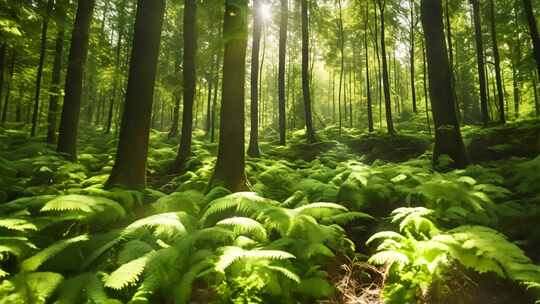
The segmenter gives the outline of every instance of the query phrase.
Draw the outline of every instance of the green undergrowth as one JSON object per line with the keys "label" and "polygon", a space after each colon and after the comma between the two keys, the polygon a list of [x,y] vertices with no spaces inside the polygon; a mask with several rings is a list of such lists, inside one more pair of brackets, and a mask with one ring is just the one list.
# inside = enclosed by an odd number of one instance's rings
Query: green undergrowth
{"label": "green undergrowth", "polygon": [[[103,188],[114,161],[115,137],[82,129],[78,163],[70,163],[39,138],[30,139],[21,131],[0,129],[0,303],[239,303],[314,303],[320,300],[339,301],[343,288],[332,283],[341,273],[340,265],[351,259],[375,265],[385,276],[381,297],[388,303],[453,303],[455,286],[470,286],[463,293],[486,293],[491,283],[513,289],[524,303],[533,302],[540,283],[539,255],[540,231],[534,227],[540,219],[540,157],[514,157],[472,165],[465,169],[439,172],[432,170],[427,135],[402,134],[399,138],[380,134],[362,134],[356,130],[330,127],[318,133],[320,144],[305,144],[302,131],[292,134],[287,146],[281,147],[271,141],[260,143],[264,158],[247,158],[246,171],[252,192],[233,194],[223,188],[206,189],[212,173],[217,146],[199,132],[194,133],[193,155],[181,174],[170,176],[168,171],[178,149],[177,139],[168,139],[165,132],[151,131],[148,161],[149,187],[142,191]],[[404,146],[415,141],[427,145],[396,162],[376,151],[385,145]],[[365,153],[355,149],[351,141],[373,144],[374,150]],[[498,131],[466,129],[467,137]],[[470,303],[460,298],[459,303]]]}

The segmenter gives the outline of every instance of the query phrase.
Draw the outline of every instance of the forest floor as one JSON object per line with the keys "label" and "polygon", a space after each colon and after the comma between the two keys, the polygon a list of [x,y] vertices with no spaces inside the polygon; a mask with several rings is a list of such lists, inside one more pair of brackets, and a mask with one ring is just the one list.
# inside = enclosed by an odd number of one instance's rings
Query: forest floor
{"label": "forest floor", "polygon": [[[383,303],[381,293],[387,281],[396,282],[389,272],[389,265],[375,266],[367,260],[378,251],[374,246],[366,246],[366,241],[376,232],[399,229],[391,220],[392,211],[402,207],[426,207],[436,211],[438,231],[448,231],[460,225],[481,225],[496,229],[522,248],[533,262],[540,263],[540,229],[535,228],[540,218],[540,125],[537,119],[484,129],[466,126],[463,131],[473,164],[464,170],[448,170],[442,164],[438,173],[431,168],[431,135],[417,131],[401,132],[395,136],[378,133],[367,134],[351,129],[338,131],[336,127],[328,127],[318,133],[320,143],[304,144],[302,130],[292,133],[287,146],[278,146],[274,133],[262,134],[268,140],[260,143],[264,158],[247,158],[246,171],[252,191],[263,198],[278,202],[284,207],[297,208],[318,202],[336,203],[352,211],[368,214],[374,218],[360,216],[339,224],[354,245],[355,251],[340,250],[329,245],[331,258],[316,262],[326,273],[326,278],[339,291],[331,296],[321,295],[320,303]],[[142,194],[142,199],[128,191],[112,192],[101,189],[112,167],[116,142],[113,135],[105,136],[92,129],[82,129],[78,163],[69,163],[43,142],[44,138],[28,138],[25,131],[18,131],[13,127],[0,130],[0,221],[4,216],[33,217],[35,206],[41,207],[55,197],[70,194],[99,195],[112,198],[133,213],[125,223],[152,213],[193,209],[202,212],[212,205],[188,201],[194,198],[208,202],[207,187],[217,152],[217,144],[209,142],[204,134],[196,132],[193,146],[194,154],[182,175],[169,175],[165,173],[177,153],[177,139],[167,139],[167,132],[151,131],[148,161],[149,186]],[[443,285],[432,284],[417,297],[424,303],[534,303],[531,293],[512,281],[498,278],[492,273],[479,274],[463,267],[453,266]],[[204,285],[194,285],[193,297],[201,303],[217,297]],[[73,273],[68,268],[58,270],[46,263],[45,269],[66,274]],[[18,267],[4,260],[1,267],[16,272]],[[176,201],[163,204],[155,203],[173,195]],[[92,234],[109,228],[95,228],[85,228]],[[212,199],[227,195],[212,193]],[[325,216],[314,215],[321,223]],[[36,198],[32,202],[20,198]],[[40,239],[41,244],[51,244]]]}

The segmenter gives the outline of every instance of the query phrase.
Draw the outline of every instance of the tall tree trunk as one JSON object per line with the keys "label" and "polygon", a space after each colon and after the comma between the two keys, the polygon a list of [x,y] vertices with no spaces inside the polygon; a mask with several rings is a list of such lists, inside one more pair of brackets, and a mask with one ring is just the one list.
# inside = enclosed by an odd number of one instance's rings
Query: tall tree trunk
{"label": "tall tree trunk", "polygon": [[184,83],[183,98],[183,112],[181,137],[179,150],[173,166],[173,172],[180,172],[183,168],[187,160],[191,157],[192,149],[193,113],[193,109],[196,90],[196,82],[197,78],[196,73],[197,32],[196,24],[197,6],[197,0],[185,0],[184,15],[184,42],[183,65],[183,79]]}
{"label": "tall tree trunk", "polygon": [[[262,17],[260,13],[261,7],[261,0],[254,0],[253,11],[253,30],[252,43],[251,66],[251,111],[250,116],[251,120],[250,139],[248,149],[248,155],[252,157],[259,157],[260,155],[258,139],[259,139],[259,123],[258,119],[259,113],[259,89],[262,91],[262,63],[261,66],[261,88],[259,88],[259,59],[262,22]],[[264,108],[261,114],[264,115]]]}
{"label": "tall tree trunk", "polygon": [[62,66],[65,28],[64,21],[65,23],[65,1],[58,1],[56,5],[56,15],[58,19],[57,24],[57,33],[55,45],[55,52],[52,75],[52,81],[50,89],[50,94],[48,116],[48,120],[47,143],[51,144],[55,144],[57,139],[56,136],[58,109],[58,101],[61,94],[61,90],[60,86]]}
{"label": "tall tree trunk", "polygon": [[454,71],[454,59],[452,34],[452,30],[450,14],[449,3],[450,0],[445,0],[445,7],[446,15],[445,13],[446,20],[447,40],[448,46],[449,62],[451,73],[451,87],[454,94],[454,99],[456,109],[456,113],[458,118],[458,123],[461,119],[460,105],[457,98],[455,86],[456,84],[456,79]]}
{"label": "tall tree trunk", "polygon": [[179,92],[178,92],[173,96],[174,100],[174,104],[172,122],[171,127],[169,131],[168,136],[169,139],[174,138],[178,135],[178,127],[180,111],[180,104],[181,98],[179,94]]}
{"label": "tall tree trunk", "polygon": [[415,64],[414,66],[415,58],[415,26],[416,24],[414,12],[415,10],[415,4],[414,0],[410,0],[410,5],[409,3],[410,9],[410,71],[411,91],[413,110],[414,113],[417,113],[417,100],[416,96],[415,77]]}
{"label": "tall tree trunk", "polygon": [[473,16],[475,32],[476,49],[480,91],[481,104],[482,122],[484,126],[487,126],[489,122],[488,105],[487,94],[486,79],[485,70],[484,53],[482,33],[481,26],[480,8],[480,4],[479,0],[470,0],[472,4],[473,8]]}
{"label": "tall tree trunk", "polygon": [[529,30],[533,46],[533,54],[536,62],[538,75],[540,75],[540,39],[537,24],[536,18],[535,18],[531,2],[531,0],[523,0],[523,4],[529,28]]}
{"label": "tall tree trunk", "polygon": [[161,34],[162,23],[165,6],[165,0],[138,0],[136,17],[135,21],[133,42],[125,103],[121,125],[118,147],[115,162],[110,176],[106,184],[108,188],[115,186],[122,186],[131,189],[144,189],[146,185],[146,167],[151,115],[154,93],[154,89]]}
{"label": "tall tree trunk", "polygon": [[222,89],[222,100],[220,126],[220,140],[216,165],[213,175],[210,182],[210,186],[221,185],[234,192],[247,190],[247,181],[245,173],[245,150],[244,127],[245,79],[245,63],[247,43],[247,24],[248,0],[226,0],[223,30],[223,36],[228,38],[225,42]]}
{"label": "tall tree trunk", "polygon": [[57,151],[68,155],[71,160],[76,160],[77,156],[76,150],[79,119],[81,103],[83,75],[88,51],[89,33],[93,10],[95,5],[95,0],[79,0],[72,36],[66,76],[65,94],[59,131]]}
{"label": "tall tree trunk", "polygon": [[513,61],[511,66],[512,70],[513,90],[514,108],[514,112],[515,118],[519,118],[519,109],[521,94],[520,89],[520,85],[518,81],[518,75],[516,65]]}
{"label": "tall tree trunk", "polygon": [[[6,43],[2,43],[0,46],[0,104],[2,99],[3,98],[1,98],[3,91],[4,83],[3,85],[4,79],[5,59],[7,51],[7,48]],[[2,112],[4,112],[4,110],[2,107]]]}
{"label": "tall tree trunk", "polygon": [[537,117],[540,116],[540,103],[538,93],[538,84],[537,75],[538,74],[534,73],[533,78],[533,89],[535,105],[535,114]]}
{"label": "tall tree trunk", "polygon": [[211,119],[211,130],[210,139],[212,143],[215,141],[216,118],[217,104],[220,76],[220,60],[222,51],[223,50],[219,49],[216,56],[216,61],[214,73],[215,83],[215,89],[213,93],[212,107],[211,112],[212,110]]}
{"label": "tall tree trunk", "polygon": [[439,159],[441,155],[447,155],[454,161],[453,166],[460,168],[465,167],[468,163],[468,161],[457,118],[451,84],[451,73],[449,65],[447,51],[444,36],[442,17],[442,9],[441,0],[421,0],[422,21],[426,43],[429,75],[430,91],[433,115],[435,126],[435,145],[433,157],[434,164],[438,164]]}
{"label": "tall tree trunk", "polygon": [[207,94],[207,105],[206,112],[205,127],[205,131],[206,135],[210,135],[211,115],[211,111],[212,93],[214,89],[213,79],[212,78],[211,73],[208,74],[208,79],[207,83],[208,87]]}
{"label": "tall tree trunk", "polygon": [[373,132],[374,128],[372,108],[372,99],[370,78],[369,59],[368,37],[369,7],[369,2],[366,2],[366,11],[364,27],[364,46],[365,50],[366,72],[366,84],[367,106],[368,124],[368,128],[369,132]]}
{"label": "tall tree trunk", "polygon": [[32,119],[31,136],[33,137],[36,135],[38,120],[39,103],[41,87],[41,82],[43,70],[44,63],[46,54],[47,40],[47,34],[49,19],[53,8],[54,2],[53,0],[48,0],[46,10],[46,14],[43,18],[41,37],[40,55],[36,77],[36,79],[34,105]]}
{"label": "tall tree trunk", "polygon": [[105,129],[105,133],[109,134],[111,130],[114,116],[115,108],[115,102],[117,98],[117,92],[120,85],[120,79],[121,57],[121,53],[124,34],[125,16],[126,0],[122,0],[118,9],[119,13],[118,21],[117,25],[118,39],[115,52],[115,63],[113,79],[113,84],[112,91],[110,99],[109,107],[107,119],[107,124]]}
{"label": "tall tree trunk", "polygon": [[422,39],[422,47],[423,67],[423,83],[424,97],[425,105],[426,117],[426,121],[429,135],[430,133],[431,135],[431,126],[429,114],[428,94],[427,83],[427,72],[426,55],[424,39]]}
{"label": "tall tree trunk", "polygon": [[279,65],[278,78],[279,112],[279,121],[280,141],[280,145],[285,145],[286,143],[286,85],[285,87],[286,65],[287,37],[288,31],[288,0],[281,0],[280,32],[279,43]]}
{"label": "tall tree trunk", "polygon": [[[339,16],[338,22],[339,34],[339,45],[338,45],[340,52],[340,74],[338,92],[339,126],[339,132],[341,135],[342,125],[342,113],[341,109],[342,101],[343,83],[344,73],[344,35],[343,22],[342,11],[341,0],[338,0]],[[347,113],[347,107],[345,101],[345,120]]]}
{"label": "tall tree trunk", "polygon": [[[4,105],[2,112],[2,123],[3,123],[7,120],[7,116],[9,108],[10,94],[12,86],[14,72],[16,59],[16,51],[17,50],[13,49],[9,68],[9,78],[7,84],[5,100]],[[1,104],[1,99],[0,102]]]}
{"label": "tall tree trunk", "polygon": [[386,0],[377,0],[379,5],[381,28],[381,50],[382,64],[383,86],[385,101],[385,110],[386,118],[388,133],[393,135],[395,132],[392,116],[391,99],[390,87],[388,71],[388,67],[386,51],[385,30],[385,10]]}
{"label": "tall tree trunk", "polygon": [[499,119],[501,123],[505,123],[506,119],[505,117],[504,104],[504,96],[502,80],[500,62],[500,57],[498,44],[497,40],[496,21],[494,0],[489,0],[490,11],[492,44],[495,68],[495,75],[497,87],[497,93],[499,109]]}
{"label": "tall tree trunk", "polygon": [[304,106],[306,129],[306,135],[308,143],[313,143],[317,141],[313,125],[311,102],[310,82],[309,73],[309,29],[308,8],[308,4],[307,0],[301,0],[302,32],[302,88],[303,92]]}

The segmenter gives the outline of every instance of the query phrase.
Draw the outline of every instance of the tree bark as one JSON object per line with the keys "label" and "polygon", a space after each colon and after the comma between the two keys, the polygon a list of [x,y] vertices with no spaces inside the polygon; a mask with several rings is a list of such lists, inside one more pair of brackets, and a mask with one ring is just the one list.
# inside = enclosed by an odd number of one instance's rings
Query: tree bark
{"label": "tree bark", "polygon": [[70,51],[66,76],[65,94],[59,131],[57,151],[68,155],[71,160],[77,160],[76,146],[82,93],[82,86],[85,64],[88,51],[89,33],[93,10],[95,5],[95,0],[79,0],[72,36]]}
{"label": "tree bark", "polygon": [[286,86],[285,82],[286,70],[286,57],[287,45],[288,23],[288,0],[281,0],[280,32],[279,43],[279,62],[278,81],[279,113],[279,121],[280,141],[280,145],[286,145]]}
{"label": "tree bark", "polygon": [[383,88],[384,92],[385,104],[385,110],[388,133],[393,135],[395,132],[392,115],[391,100],[390,86],[389,82],[388,67],[386,50],[385,31],[385,15],[384,17],[385,10],[386,0],[377,0],[379,5],[381,28],[381,46],[382,68]]}
{"label": "tree bark", "polygon": [[[6,43],[2,43],[0,46],[0,104],[2,99],[1,97],[3,92],[4,75],[5,63],[5,59],[7,51],[7,48]],[[2,107],[2,112],[3,114],[4,110]]]}
{"label": "tree bark", "polygon": [[[262,17],[260,13],[261,5],[261,0],[254,0],[253,9],[253,30],[252,43],[251,66],[251,84],[250,88],[251,96],[251,111],[250,116],[251,120],[250,131],[250,139],[248,149],[248,155],[252,157],[260,157],[259,145],[258,140],[259,142],[259,124],[258,120],[259,112],[259,61],[260,45],[262,26]],[[261,92],[262,90],[262,63],[261,65]],[[264,115],[264,111],[260,114]]]}
{"label": "tree bark", "polygon": [[369,6],[369,2],[366,2],[366,11],[364,27],[364,44],[365,50],[366,72],[366,84],[367,106],[368,124],[368,128],[369,132],[373,132],[374,128],[372,108],[372,98],[370,82],[369,58],[368,38]]}
{"label": "tree bark", "polygon": [[56,15],[58,19],[57,26],[57,33],[55,45],[55,55],[53,64],[52,81],[50,89],[50,93],[48,117],[47,143],[51,144],[55,144],[57,139],[56,136],[58,109],[58,101],[62,92],[60,86],[62,66],[64,40],[65,28],[64,24],[65,20],[65,1],[59,2],[56,5]]}
{"label": "tree bark", "polygon": [[313,125],[313,121],[312,117],[310,84],[309,71],[309,33],[308,4],[307,0],[301,0],[302,40],[302,85],[304,105],[305,118],[306,130],[306,138],[309,143],[313,143],[317,141]]}
{"label": "tree bark", "polygon": [[434,164],[438,164],[441,155],[448,155],[454,162],[452,165],[459,168],[463,168],[468,164],[468,160],[462,138],[456,113],[452,89],[450,84],[451,76],[443,29],[441,0],[421,0],[422,21],[426,43],[430,87],[429,85],[435,130],[435,145],[433,157]]}
{"label": "tree bark", "polygon": [[415,59],[415,51],[414,53],[415,47],[415,25],[416,25],[414,13],[415,8],[415,4],[414,0],[410,0],[410,5],[409,3],[410,9],[410,63],[411,91],[413,110],[414,113],[417,113],[417,100],[416,96],[415,77],[415,67],[414,63]]}
{"label": "tree bark", "polygon": [[54,0],[48,0],[45,15],[43,18],[41,37],[40,55],[36,77],[35,94],[33,111],[32,118],[32,124],[30,137],[34,137],[36,135],[38,120],[39,103],[41,87],[41,82],[43,70],[44,63],[46,54],[47,40],[47,35],[48,25],[50,17],[54,4]]}
{"label": "tree bark", "polygon": [[247,43],[247,24],[248,0],[225,0],[225,12],[223,28],[223,36],[225,36],[222,90],[222,99],[218,156],[216,166],[210,182],[210,187],[221,185],[234,192],[247,190],[247,182],[245,174],[244,104],[245,100],[245,63]]}
{"label": "tree bark", "polygon": [[537,21],[534,14],[531,2],[531,0],[523,0],[524,7],[530,34],[533,46],[533,54],[536,62],[537,70],[538,75],[540,75],[540,40],[539,33],[537,25]]}
{"label": "tree bark", "polygon": [[16,51],[17,50],[13,49],[9,68],[9,79],[7,83],[6,93],[4,105],[2,112],[2,123],[6,122],[9,108],[10,94],[11,91],[14,72],[16,60]]}
{"label": "tree bark", "polygon": [[131,55],[126,97],[122,119],[118,147],[115,162],[110,176],[106,184],[107,188],[121,186],[131,189],[144,189],[146,185],[146,166],[151,115],[154,93],[154,88],[160,43],[162,24],[165,6],[165,0],[138,0],[134,31],[133,46]]}
{"label": "tree bark", "polygon": [[179,150],[173,166],[173,172],[180,172],[183,168],[187,160],[191,157],[192,149],[193,110],[196,88],[196,66],[197,36],[196,20],[197,12],[197,0],[185,0],[184,15],[184,41],[183,64],[183,112],[181,136]]}
{"label": "tree bark", "polygon": [[472,4],[473,8],[473,16],[475,31],[476,50],[480,90],[482,120],[482,122],[485,128],[489,124],[488,104],[487,95],[485,67],[484,56],[484,51],[482,33],[481,27],[480,6],[479,0],[470,0]]}
{"label": "tree bark", "polygon": [[504,94],[503,90],[501,70],[500,63],[500,57],[498,44],[497,40],[496,21],[494,0],[489,0],[490,14],[490,19],[493,52],[495,68],[495,75],[497,87],[497,93],[499,109],[499,121],[504,124],[506,120],[505,116],[504,103]]}

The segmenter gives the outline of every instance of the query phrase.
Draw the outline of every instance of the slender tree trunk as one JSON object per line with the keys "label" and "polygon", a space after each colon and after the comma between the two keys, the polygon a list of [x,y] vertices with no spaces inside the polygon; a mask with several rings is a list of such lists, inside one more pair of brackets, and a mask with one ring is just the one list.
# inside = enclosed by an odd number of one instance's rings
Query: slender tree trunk
{"label": "slender tree trunk", "polygon": [[184,15],[184,42],[183,65],[183,72],[184,86],[183,94],[184,98],[183,103],[183,108],[182,131],[179,150],[175,161],[172,168],[174,172],[180,172],[183,168],[187,160],[191,157],[192,149],[193,113],[193,109],[195,97],[197,76],[196,71],[197,34],[196,22],[197,10],[197,0],[185,0]]}
{"label": "slender tree trunk", "polygon": [[[341,134],[342,126],[342,113],[341,109],[342,101],[342,92],[344,72],[344,35],[343,22],[342,13],[341,0],[338,0],[339,14],[338,25],[340,38],[339,39],[340,61],[340,68],[339,89],[338,93],[339,123],[339,134]],[[347,114],[347,107],[345,102],[345,117]]]}
{"label": "slender tree trunk", "polygon": [[58,109],[58,100],[62,93],[60,86],[63,56],[64,36],[65,28],[64,24],[65,12],[65,1],[63,2],[57,2],[56,7],[56,14],[59,19],[57,23],[57,33],[55,45],[55,54],[52,75],[52,81],[50,89],[50,93],[48,117],[48,122],[47,143],[51,144],[55,144],[57,139],[56,136]]}
{"label": "slender tree trunk", "polygon": [[313,143],[317,141],[313,125],[311,103],[310,81],[309,76],[309,33],[308,4],[307,0],[301,0],[302,29],[302,85],[304,104],[305,117],[306,129],[306,135],[308,143]]}
{"label": "slender tree trunk", "polygon": [[429,114],[429,107],[428,100],[429,94],[428,96],[427,81],[427,72],[426,55],[424,39],[422,39],[422,47],[423,67],[423,83],[424,97],[425,103],[426,117],[426,121],[428,129],[428,133],[431,134],[431,124]]}
{"label": "slender tree trunk", "polygon": [[456,112],[458,119],[458,123],[461,119],[460,105],[457,98],[456,91],[455,87],[456,81],[454,70],[454,56],[453,49],[454,51],[452,36],[452,30],[450,14],[449,3],[450,0],[445,0],[445,9],[446,13],[445,15],[446,19],[447,41],[448,45],[449,61],[451,73],[451,88],[454,93]]}
{"label": "slender tree trunk", "polygon": [[168,138],[170,139],[175,138],[178,134],[178,126],[180,110],[180,104],[181,98],[178,91],[178,93],[174,94],[174,106],[173,111],[172,124],[168,134]]}
{"label": "slender tree trunk", "polygon": [[211,126],[211,132],[210,136],[212,144],[214,141],[215,143],[215,131],[216,127],[215,126],[217,106],[218,93],[219,89],[220,71],[219,73],[220,67],[220,60],[221,56],[220,55],[222,51],[221,49],[217,51],[216,62],[216,67],[214,71],[215,85],[215,89],[213,95],[212,105]]}
{"label": "slender tree trunk", "polygon": [[538,29],[537,25],[537,21],[534,15],[533,9],[532,7],[531,0],[523,0],[523,4],[529,28],[529,30],[533,46],[533,53],[536,63],[537,71],[540,76],[540,38]]}
{"label": "slender tree trunk", "polygon": [[434,164],[438,164],[439,156],[447,154],[454,162],[454,166],[460,168],[464,167],[468,164],[468,160],[462,138],[456,113],[452,89],[450,84],[451,78],[451,71],[449,65],[447,51],[444,39],[444,35],[442,18],[442,9],[441,0],[421,0],[422,22],[426,41],[428,65],[430,84],[430,92],[435,128],[435,145],[433,158]]}
{"label": "slender tree trunk", "polygon": [[410,9],[410,71],[411,91],[413,110],[414,113],[417,113],[417,100],[416,96],[415,77],[415,64],[414,66],[415,58],[415,24],[416,26],[414,11],[415,13],[415,4],[414,0],[410,0],[410,5],[409,3]]}
{"label": "slender tree trunk", "polygon": [[162,24],[165,6],[165,0],[138,0],[134,31],[133,46],[131,55],[127,89],[116,158],[110,177],[106,184],[108,188],[116,186],[123,186],[129,189],[144,189],[146,185],[146,167],[151,115],[154,93],[154,89],[159,51]]}
{"label": "slender tree trunk", "polygon": [[285,85],[286,67],[287,36],[288,32],[288,0],[281,0],[280,32],[279,45],[279,67],[278,78],[279,112],[279,121],[280,141],[280,145],[285,145],[286,143],[286,89]]}
{"label": "slender tree trunk", "polygon": [[[258,141],[259,137],[258,131],[259,127],[259,90],[262,90],[262,63],[261,66],[261,81],[259,78],[259,61],[260,45],[262,25],[262,17],[260,13],[261,5],[261,0],[255,0],[253,7],[253,29],[251,63],[251,112],[250,116],[251,120],[250,138],[248,150],[248,155],[252,157],[260,157],[259,145]],[[261,88],[259,88],[259,79],[260,81]],[[264,109],[261,114],[264,115]]]}
{"label": "slender tree trunk", "polygon": [[369,2],[366,2],[366,11],[364,27],[364,44],[365,50],[366,72],[366,84],[367,106],[368,124],[368,128],[369,132],[374,132],[374,127],[372,109],[372,101],[370,77],[369,60],[368,36],[369,10]]}
{"label": "slender tree trunk", "polygon": [[211,75],[209,73],[207,84],[208,82],[207,101],[206,117],[205,124],[205,129],[206,135],[210,135],[211,115],[211,111],[212,93],[214,89],[213,80]]}
{"label": "slender tree trunk", "polygon": [[521,94],[520,89],[520,85],[518,81],[518,76],[516,67],[514,62],[512,62],[512,68],[513,88],[514,109],[515,118],[519,118],[519,114],[520,96]]}
{"label": "slender tree trunk", "polygon": [[538,74],[534,73],[533,78],[533,89],[535,105],[535,114],[537,117],[540,116],[540,103],[538,93],[538,86],[537,75]]}
{"label": "slender tree trunk", "polygon": [[479,77],[480,91],[481,105],[482,121],[484,126],[487,126],[489,122],[488,105],[487,94],[485,69],[483,43],[481,25],[480,8],[480,4],[479,0],[470,0],[472,4],[473,8],[473,15],[475,31],[475,36],[477,56],[478,73]]}
{"label": "slender tree trunk", "polygon": [[497,39],[496,22],[495,9],[494,0],[489,0],[491,27],[492,44],[494,60],[495,68],[495,75],[497,87],[497,93],[499,109],[499,119],[501,123],[505,123],[506,119],[504,109],[504,95],[502,81],[499,50]]}
{"label": "slender tree trunk", "polygon": [[48,0],[46,10],[46,14],[43,18],[41,37],[40,55],[36,77],[35,94],[34,105],[32,119],[31,136],[33,137],[36,135],[38,120],[39,103],[41,87],[41,82],[43,70],[44,63],[46,54],[47,40],[47,33],[49,20],[54,4],[54,0]]}
{"label": "slender tree trunk", "polygon": [[392,116],[391,100],[389,79],[387,57],[386,52],[385,29],[385,15],[384,17],[385,9],[385,5],[386,0],[377,0],[379,5],[381,28],[381,51],[383,75],[383,86],[385,101],[385,108],[387,127],[389,135],[395,133]]}
{"label": "slender tree trunk", "polygon": [[[9,108],[10,94],[12,85],[15,66],[16,58],[16,51],[17,50],[13,49],[9,68],[9,78],[7,84],[5,100],[4,105],[2,112],[2,123],[3,123],[7,120],[7,116]],[[0,102],[1,104],[1,99]]]}
{"label": "slender tree trunk", "polygon": [[247,190],[247,181],[245,173],[245,150],[244,127],[245,81],[245,63],[247,43],[247,22],[248,0],[225,0],[225,14],[223,28],[223,36],[228,38],[225,42],[222,89],[222,101],[220,125],[220,141],[216,166],[210,182],[210,187],[221,185],[234,192]]}
{"label": "slender tree trunk", "polygon": [[[3,92],[4,82],[4,81],[5,59],[7,51],[7,48],[6,43],[2,43],[0,46],[0,104],[2,99],[1,97]],[[2,107],[2,112],[3,114],[4,110]]]}
{"label": "slender tree trunk", "polygon": [[59,131],[57,151],[68,155],[71,160],[76,160],[77,156],[76,150],[79,119],[82,93],[82,84],[85,64],[88,51],[89,33],[93,10],[95,5],[95,0],[79,0],[75,22],[73,29],[66,77],[65,94]]}

